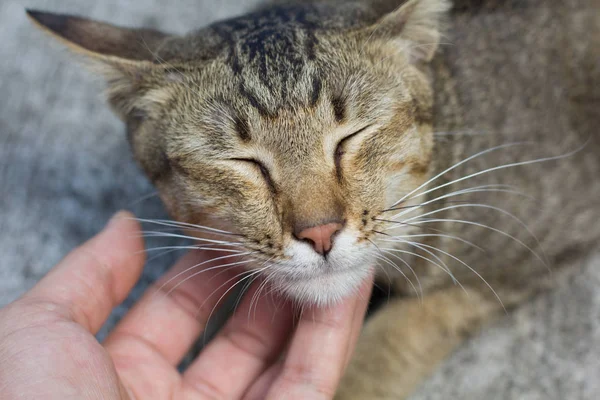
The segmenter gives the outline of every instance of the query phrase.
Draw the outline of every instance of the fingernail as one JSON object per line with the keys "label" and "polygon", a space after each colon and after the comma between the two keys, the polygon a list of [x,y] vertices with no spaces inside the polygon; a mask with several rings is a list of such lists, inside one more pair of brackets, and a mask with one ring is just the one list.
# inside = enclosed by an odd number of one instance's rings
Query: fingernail
{"label": "fingernail", "polygon": [[107,229],[111,227],[117,223],[119,221],[126,218],[130,218],[129,212],[122,210],[114,214],[108,222],[105,227],[105,229]]}

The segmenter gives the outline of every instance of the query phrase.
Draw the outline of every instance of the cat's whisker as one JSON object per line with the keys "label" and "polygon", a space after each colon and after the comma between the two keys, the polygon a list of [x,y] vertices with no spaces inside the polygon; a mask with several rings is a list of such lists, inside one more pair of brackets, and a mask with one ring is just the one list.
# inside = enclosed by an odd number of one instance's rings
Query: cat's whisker
{"label": "cat's whisker", "polygon": [[[485,253],[486,250],[472,242],[454,235],[444,234],[412,234],[410,235],[404,235],[392,236],[388,239],[380,239],[383,241],[393,241],[393,239],[402,238],[402,239],[407,238],[434,237],[441,237],[459,241]],[[395,228],[390,228],[393,229]]]}
{"label": "cat's whisker", "polygon": [[[492,172],[509,168],[534,164],[564,159],[572,156],[583,150],[586,147],[590,140],[589,138],[580,148],[564,154],[556,156],[545,157],[531,160],[509,163],[485,169],[451,181],[417,194],[409,198],[409,200],[419,197],[440,189],[478,176]],[[398,204],[405,200],[407,196],[404,196],[402,200],[393,205]],[[460,163],[456,165],[457,167]]]}
{"label": "cat's whisker", "polygon": [[[447,271],[449,275],[452,279],[454,284],[458,282],[456,278],[454,276],[451,270],[445,262],[435,254],[432,252],[424,248],[419,246],[416,242],[411,242],[413,247],[415,247],[431,256],[432,257],[444,266]],[[409,242],[405,240],[400,240],[400,241],[408,244]]]}
{"label": "cat's whisker", "polygon": [[[414,256],[422,259],[441,269],[443,271],[449,275],[453,282],[453,284],[457,285],[468,295],[466,288],[462,284],[452,273],[449,269],[444,267],[438,263],[428,258],[407,250],[403,250],[394,248],[382,248],[391,252],[395,252],[402,253]],[[435,258],[440,259],[436,256]],[[407,244],[409,243],[404,242]]]}
{"label": "cat's whisker", "polygon": [[[519,218],[513,214],[501,208],[485,204],[477,203],[470,203],[472,204],[455,205],[446,207],[426,213],[420,216],[421,217],[425,217],[439,213],[448,210],[463,208],[468,207],[475,208],[479,208],[490,209],[498,212],[508,216],[519,223],[526,231],[535,241],[537,246],[540,250],[544,256],[544,260],[540,260],[548,267],[547,258],[539,240],[537,237],[524,221]],[[418,218],[418,217],[408,218],[407,223]]]}
{"label": "cat's whisker", "polygon": [[[424,227],[416,225],[402,221],[388,220],[384,219],[374,218],[374,220],[381,222],[392,224],[393,226],[384,228],[387,232],[394,229],[398,229],[410,227],[417,228],[421,230],[429,231],[438,233],[443,234],[448,234],[447,232],[442,230],[428,227]],[[385,236],[391,236],[386,233]],[[373,231],[377,234],[379,232]]]}
{"label": "cat's whisker", "polygon": [[156,191],[152,192],[152,193],[142,196],[136,200],[130,203],[128,208],[134,207],[140,203],[141,203],[154,197],[158,196],[158,192]]}
{"label": "cat's whisker", "polygon": [[396,205],[400,204],[410,197],[411,198],[417,197],[423,195],[421,192],[418,196],[411,197],[420,190],[426,187],[433,182],[447,173],[472,160],[492,152],[507,148],[528,144],[531,145],[536,143],[530,142],[514,142],[497,146],[481,151],[458,162],[428,180],[413,190],[406,194],[400,199],[394,203],[391,207],[395,207]]}
{"label": "cat's whisker", "polygon": [[[221,289],[236,279],[243,277],[229,287],[221,297],[217,301],[212,308],[207,319],[205,323],[203,338],[204,344],[208,343],[207,342],[207,328],[211,318],[215,310],[219,305],[222,299],[236,286],[248,278],[258,275],[254,271],[250,270],[245,270],[237,274],[223,283],[215,289],[213,291],[204,301],[198,308],[198,313],[203,309],[207,301],[216,293]],[[254,279],[250,279],[252,280],[248,281],[250,285],[253,283]]]}
{"label": "cat's whisker", "polygon": [[379,250],[381,254],[374,255],[375,258],[381,261],[390,266],[395,270],[398,271],[409,284],[414,291],[417,295],[422,294],[422,288],[420,292],[414,284],[411,279],[409,279],[407,275],[392,261],[387,257],[385,256],[383,251],[381,249],[377,249]]}
{"label": "cat's whisker", "polygon": [[210,232],[211,233],[227,235],[236,236],[244,236],[237,234],[231,232],[215,228],[194,224],[176,221],[167,220],[159,219],[149,219],[133,218],[142,223],[147,223],[170,227],[181,228],[190,228],[194,230]]}
{"label": "cat's whisker", "polygon": [[266,277],[265,277],[254,294],[251,300],[249,310],[248,318],[250,318],[250,314],[254,303],[254,310],[253,317],[255,321],[256,319],[256,315],[258,307],[260,301],[261,291],[263,291],[267,286],[269,282],[269,276],[273,275],[271,274]]}
{"label": "cat's whisker", "polygon": [[[512,185],[494,184],[490,185],[482,185],[458,190],[412,206],[395,207],[384,210],[382,212],[388,212],[398,210],[402,212],[390,218],[395,219],[417,209],[444,199],[455,197],[467,194],[486,192],[499,192],[510,193],[527,197],[533,200],[533,198],[519,191]],[[445,203],[450,203],[454,202],[459,203],[469,202],[467,201],[448,201]]]}
{"label": "cat's whisker", "polygon": [[442,132],[444,131],[437,132],[433,132],[434,137],[435,136],[463,136],[461,135],[468,136],[483,136],[490,135],[490,133],[489,132],[485,132],[469,130],[464,130],[466,131],[450,131]]}
{"label": "cat's whisker", "polygon": [[[251,251],[247,253],[227,255],[215,258],[210,259],[194,265],[178,273],[169,279],[161,285],[158,289],[157,293],[161,293],[170,283],[189,272],[202,266],[216,261],[220,261],[236,257],[242,257],[253,254]],[[166,296],[170,295],[174,290],[186,281],[199,275],[202,273],[231,266],[235,266],[240,265],[237,263],[232,263],[223,265],[223,264],[207,268],[193,274],[187,277],[165,293]],[[243,263],[247,263],[250,261],[247,260]]]}
{"label": "cat's whisker", "polygon": [[424,260],[438,267],[445,272],[452,278],[454,283],[458,283],[457,279],[454,276],[451,271],[447,267],[445,263],[438,257],[434,255],[434,256],[440,263],[436,262],[429,258],[419,254],[406,250],[399,249],[395,248],[381,248],[390,251],[394,253],[396,252],[411,255]]}
{"label": "cat's whisker", "polygon": [[[250,321],[250,315],[254,301],[261,289],[261,287],[266,281],[266,277],[261,283],[253,295],[250,302],[248,313],[248,321]],[[275,257],[271,257],[271,258],[263,262],[259,268],[262,268],[266,266],[264,265],[268,263]],[[274,265],[270,264],[268,266],[268,267],[272,267]],[[258,297],[257,300],[258,302]]]}
{"label": "cat's whisker", "polygon": [[[375,248],[379,251],[380,255],[375,255],[375,257],[383,261],[401,274],[411,286],[417,295],[421,294],[421,301],[423,297],[423,292],[421,283],[417,275],[414,270],[409,264],[399,257],[391,253],[387,252],[386,253],[395,257],[401,260],[412,273],[416,279],[420,290],[418,291],[413,283],[401,269],[384,255],[384,251],[374,242],[372,240],[368,239]],[[382,265],[382,267],[385,272],[385,267],[384,269]]]}
{"label": "cat's whisker", "polygon": [[229,248],[225,248],[211,247],[212,246],[217,246],[220,244],[206,244],[208,245],[194,246],[193,245],[187,246],[167,246],[150,248],[139,252],[138,253],[157,251],[166,250],[195,250],[210,251],[214,251],[234,253],[242,253],[245,251],[234,249]]}
{"label": "cat's whisker", "polygon": [[244,296],[247,292],[250,286],[253,282],[253,280],[250,280],[245,283],[242,287],[239,293],[235,302],[234,309],[233,313],[235,314],[240,303]]}
{"label": "cat's whisker", "polygon": [[[508,190],[527,197],[531,197],[517,190],[516,186],[503,184],[491,184],[489,185],[483,185],[466,188],[457,190],[427,201],[413,205],[397,206],[388,208],[380,211],[382,213],[397,211],[417,209],[424,206],[443,199],[457,196],[474,192],[497,191]],[[447,203],[455,202],[458,203],[465,201],[448,201]]]}
{"label": "cat's whisker", "polygon": [[244,252],[241,250],[225,249],[208,247],[188,246],[167,246],[163,247],[153,248],[136,252],[137,254],[151,251],[166,250],[147,259],[145,263],[149,263],[154,260],[172,253],[181,250],[192,250],[211,251],[215,251],[233,253],[239,253],[235,255],[237,255]]}
{"label": "cat's whisker", "polygon": [[[416,291],[411,281],[407,279],[415,291],[418,297],[420,292],[420,301],[422,302],[424,298],[424,294],[422,285],[418,276],[413,268],[402,258],[396,254],[392,253],[387,250],[380,250],[384,253],[392,257],[399,260],[401,262],[409,269],[416,280],[418,285],[419,291]],[[401,268],[394,264],[393,267],[404,276],[404,274],[401,270]]]}
{"label": "cat's whisker", "polygon": [[443,254],[453,259],[461,264],[465,266],[481,280],[492,292],[499,302],[503,309],[506,314],[507,310],[498,294],[489,283],[485,280],[481,274],[477,272],[477,271],[462,260],[455,256],[451,254],[436,247],[420,243],[419,244],[412,242],[406,242],[415,245],[430,248]]}
{"label": "cat's whisker", "polygon": [[[392,279],[386,268],[381,265],[377,264],[375,266],[379,268],[386,276],[388,281],[387,291],[388,293],[387,302],[389,305],[389,303],[391,296]],[[382,288],[374,281],[373,285],[379,289],[379,290],[383,291],[383,288]],[[396,256],[396,258],[402,259],[400,257]]]}
{"label": "cat's whisker", "polygon": [[240,242],[234,242],[197,237],[180,234],[166,232],[152,231],[142,231],[142,237],[158,237],[175,238],[186,239],[194,241],[198,241],[217,244],[227,246],[238,246],[244,244]]}
{"label": "cat's whisker", "polygon": [[147,264],[153,261],[162,257],[173,253],[179,250],[180,249],[171,249],[169,250],[163,251],[153,256],[146,259],[146,264]]}
{"label": "cat's whisker", "polygon": [[421,221],[416,221],[412,223],[416,225],[420,224],[435,223],[447,222],[454,223],[459,223],[463,224],[476,226],[490,230],[498,233],[511,239],[526,249],[545,266],[549,273],[553,272],[552,271],[549,265],[541,258],[539,254],[521,240],[510,234],[499,229],[491,227],[487,225],[479,223],[473,221],[457,219],[437,218],[426,218]]}
{"label": "cat's whisker", "polygon": [[[223,284],[218,287],[210,296],[208,296],[198,310],[201,310],[208,299],[215,293],[227,284],[233,280],[237,278],[246,273],[248,273],[248,275],[242,278],[230,287],[222,294],[213,307],[206,321],[206,326],[212,317],[213,314],[221,302],[227,295],[230,291],[234,289],[237,285],[246,280],[250,278],[255,278],[261,273],[271,267],[270,265],[261,269],[249,271],[245,271],[239,274],[235,277],[230,279]],[[205,329],[204,334],[204,342],[206,342],[206,335],[207,329]]]}

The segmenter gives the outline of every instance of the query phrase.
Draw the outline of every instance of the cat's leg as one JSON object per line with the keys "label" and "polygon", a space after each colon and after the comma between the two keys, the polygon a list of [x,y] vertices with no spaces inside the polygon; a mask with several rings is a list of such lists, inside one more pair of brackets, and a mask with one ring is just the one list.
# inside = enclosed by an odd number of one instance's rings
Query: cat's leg
{"label": "cat's leg", "polygon": [[355,400],[403,399],[410,395],[421,381],[469,335],[502,311],[501,305],[471,289],[450,288],[426,295],[422,301],[416,298],[395,299],[381,309],[366,323],[352,360],[344,377],[336,399],[343,400]]}

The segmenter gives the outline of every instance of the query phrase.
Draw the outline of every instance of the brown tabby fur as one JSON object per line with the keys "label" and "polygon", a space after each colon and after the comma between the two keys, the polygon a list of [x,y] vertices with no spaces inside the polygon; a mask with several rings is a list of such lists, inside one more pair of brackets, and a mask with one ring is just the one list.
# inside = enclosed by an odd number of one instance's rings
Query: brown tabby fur
{"label": "brown tabby fur", "polygon": [[[389,258],[382,263],[396,296],[369,320],[338,395],[339,399],[397,399],[407,397],[425,376],[468,335],[499,314],[558,282],[600,237],[600,153],[598,100],[600,96],[600,20],[597,0],[457,1],[448,18],[443,18],[448,5],[443,0],[312,1],[261,10],[257,14],[207,27],[182,38],[148,30],[130,30],[69,16],[31,12],[32,19],[93,61],[109,81],[109,99],[116,112],[126,121],[133,152],[176,220],[229,229],[243,236],[244,248],[261,252],[258,259],[282,262],[297,230],[333,221],[344,221],[347,229],[359,232],[358,242],[370,250],[351,255],[368,262]],[[483,154],[444,174],[416,193],[447,183],[451,184],[388,209],[429,179],[473,154],[498,146],[524,141]],[[343,296],[332,285],[322,295],[291,293],[304,301],[329,302]],[[490,171],[454,184],[455,180],[496,166],[554,156],[566,157]],[[334,157],[339,141],[358,131],[357,135],[343,142],[341,158]],[[411,220],[403,224],[388,221],[399,213]],[[386,242],[397,235],[418,245]],[[472,192],[451,196],[455,190],[477,187]],[[513,186],[533,198],[517,195]],[[248,159],[258,159],[263,167],[254,164]],[[425,207],[413,207],[431,200]]]}

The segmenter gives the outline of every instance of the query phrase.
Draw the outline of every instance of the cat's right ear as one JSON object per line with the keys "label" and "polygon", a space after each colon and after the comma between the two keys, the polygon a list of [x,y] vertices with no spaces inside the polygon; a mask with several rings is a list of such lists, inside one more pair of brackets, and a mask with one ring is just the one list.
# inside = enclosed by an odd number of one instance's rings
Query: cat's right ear
{"label": "cat's right ear", "polygon": [[[109,24],[75,16],[27,10],[28,15],[34,23],[66,45],[76,53],[81,54],[84,62],[93,71],[103,76],[108,83],[108,99],[114,110],[125,120],[135,111],[151,112],[152,107],[161,105],[167,97],[160,91],[149,97],[147,88],[158,86],[168,67],[156,54],[160,47],[171,38],[175,37],[151,29],[132,29],[119,27]],[[146,88],[143,92],[140,88]]]}
{"label": "cat's right ear", "polygon": [[35,24],[65,44],[74,51],[85,56],[94,61],[98,61],[118,67],[129,68],[151,64],[156,59],[155,54],[160,45],[171,36],[158,31],[147,29],[132,29],[119,27],[109,24],[71,15],[49,13],[27,9],[27,15]]}

